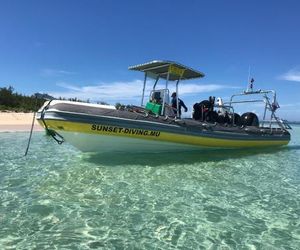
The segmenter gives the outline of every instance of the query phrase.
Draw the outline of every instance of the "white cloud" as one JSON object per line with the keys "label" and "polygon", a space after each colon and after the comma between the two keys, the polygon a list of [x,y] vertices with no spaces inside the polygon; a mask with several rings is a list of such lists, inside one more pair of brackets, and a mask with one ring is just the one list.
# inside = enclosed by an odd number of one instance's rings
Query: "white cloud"
{"label": "white cloud", "polygon": [[232,88],[230,89],[235,89],[238,87],[229,86],[225,85],[211,84],[199,85],[201,84],[182,84],[180,87],[180,93],[181,95],[190,94],[204,93],[218,91],[218,90]]}
{"label": "white cloud", "polygon": [[72,75],[77,73],[69,71],[64,70],[54,69],[46,68],[41,70],[41,75],[47,77],[55,77],[65,75]]}
{"label": "white cloud", "polygon": [[289,70],[287,73],[283,74],[281,76],[277,77],[281,80],[293,81],[300,82],[300,69],[298,68],[299,69],[294,68],[294,69]]}
{"label": "white cloud", "polygon": [[[49,94],[55,97],[74,98],[76,97],[82,100],[90,99],[92,101],[104,101],[112,103],[117,102],[121,102],[128,101],[135,103],[139,103],[141,96],[143,84],[143,81],[139,80],[133,80],[135,81],[123,82],[101,83],[96,85],[78,86],[71,84],[63,82],[57,83],[58,86],[66,89],[62,91],[50,92]],[[193,83],[191,84],[182,84],[179,89],[180,89],[180,95],[196,94],[200,93],[211,92],[227,88],[236,88],[236,87],[214,84],[210,84],[202,85]],[[148,84],[146,88],[145,93],[146,99],[149,94],[152,88],[152,84]]]}
{"label": "white cloud", "polygon": [[[101,101],[112,102],[128,100],[133,100],[140,97],[142,91],[142,87],[143,83],[141,80],[135,80],[137,81],[127,82],[101,83],[96,85],[78,86],[71,84],[63,82],[58,83],[57,85],[65,89],[64,91],[54,92],[50,92],[49,94],[57,98],[60,97],[69,98],[73,98],[77,97],[78,99],[85,100],[89,99],[92,101]],[[150,91],[149,89],[146,91]]]}

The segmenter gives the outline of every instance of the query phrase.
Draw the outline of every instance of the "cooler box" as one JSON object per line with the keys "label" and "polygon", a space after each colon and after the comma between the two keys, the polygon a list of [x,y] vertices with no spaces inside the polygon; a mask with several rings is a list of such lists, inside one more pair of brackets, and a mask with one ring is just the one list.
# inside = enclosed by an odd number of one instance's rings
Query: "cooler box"
{"label": "cooler box", "polygon": [[156,114],[160,115],[161,114],[162,106],[161,104],[151,103],[153,102],[147,102],[146,107],[146,109],[151,111]]}

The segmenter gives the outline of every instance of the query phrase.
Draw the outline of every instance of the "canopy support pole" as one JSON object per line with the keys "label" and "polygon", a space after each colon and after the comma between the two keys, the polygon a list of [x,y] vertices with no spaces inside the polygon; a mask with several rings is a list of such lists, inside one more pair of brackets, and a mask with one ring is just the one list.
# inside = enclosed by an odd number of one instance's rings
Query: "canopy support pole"
{"label": "canopy support pole", "polygon": [[180,79],[178,79],[176,83],[176,108],[177,110],[176,115],[176,119],[179,118],[180,118],[179,102],[178,91],[178,87]]}
{"label": "canopy support pole", "polygon": [[145,72],[144,82],[143,87],[142,95],[141,106],[143,106],[144,101],[145,89],[147,78],[147,72]]}
{"label": "canopy support pole", "polygon": [[153,90],[155,90],[157,83],[159,79],[159,74],[156,78],[153,88]]}
{"label": "canopy support pole", "polygon": [[[161,115],[164,115],[165,103],[165,94],[164,92],[162,107]],[[168,84],[170,73],[168,72],[166,81],[166,85],[165,89],[168,89]]]}

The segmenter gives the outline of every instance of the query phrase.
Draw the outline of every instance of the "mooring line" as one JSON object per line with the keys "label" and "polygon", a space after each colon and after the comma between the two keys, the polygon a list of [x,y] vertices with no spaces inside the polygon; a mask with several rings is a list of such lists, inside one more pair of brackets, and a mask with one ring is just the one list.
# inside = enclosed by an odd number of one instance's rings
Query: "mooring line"
{"label": "mooring line", "polygon": [[27,147],[24,155],[25,157],[27,154],[29,149],[32,136],[33,128],[34,128],[34,124],[35,120],[36,112],[34,112],[33,118],[31,126],[30,135],[28,141]]}

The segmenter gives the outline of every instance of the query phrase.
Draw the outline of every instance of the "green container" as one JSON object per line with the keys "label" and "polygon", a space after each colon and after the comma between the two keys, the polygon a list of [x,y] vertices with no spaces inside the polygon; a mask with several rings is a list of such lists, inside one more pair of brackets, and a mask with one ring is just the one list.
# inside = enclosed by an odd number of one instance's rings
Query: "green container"
{"label": "green container", "polygon": [[161,114],[162,106],[161,104],[151,103],[153,102],[147,102],[146,107],[147,110],[149,110],[154,113],[159,115]]}

